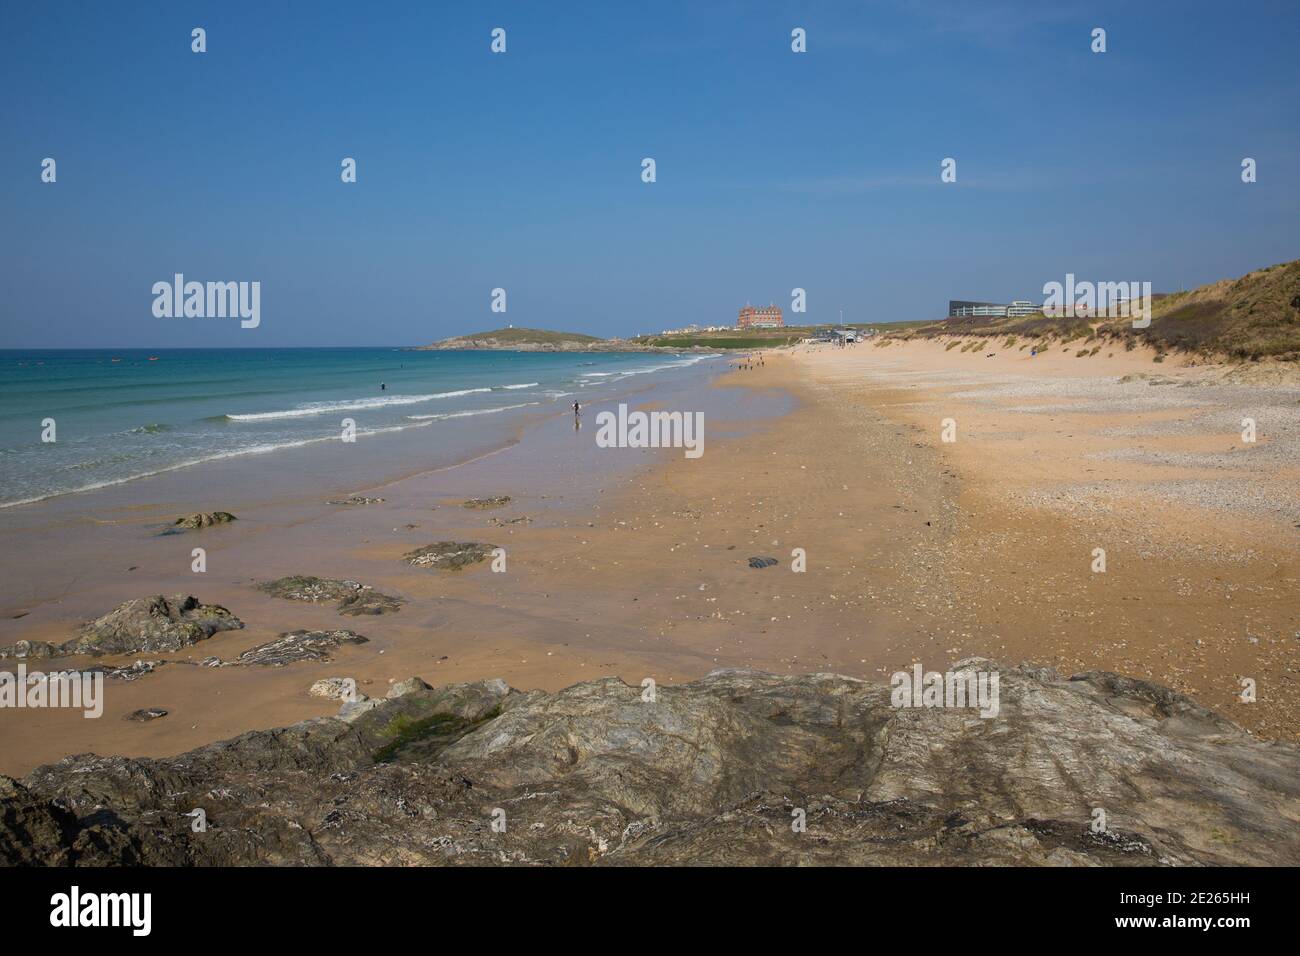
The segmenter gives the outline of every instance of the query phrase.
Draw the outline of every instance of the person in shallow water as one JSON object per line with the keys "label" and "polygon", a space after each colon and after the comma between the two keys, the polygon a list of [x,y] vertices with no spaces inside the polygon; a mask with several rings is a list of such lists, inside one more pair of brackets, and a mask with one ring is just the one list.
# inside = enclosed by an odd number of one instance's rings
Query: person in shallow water
{"label": "person in shallow water", "polygon": [[381,391],[387,390],[386,389],[386,383],[381,383]]}
{"label": "person in shallow water", "polygon": [[575,417],[580,417],[580,405],[576,400],[573,404],[573,409]]}

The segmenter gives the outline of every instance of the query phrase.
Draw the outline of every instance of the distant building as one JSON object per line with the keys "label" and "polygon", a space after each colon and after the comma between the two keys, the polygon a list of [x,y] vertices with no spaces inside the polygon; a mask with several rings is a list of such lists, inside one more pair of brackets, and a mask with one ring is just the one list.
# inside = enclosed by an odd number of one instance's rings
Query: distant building
{"label": "distant building", "polygon": [[773,304],[766,308],[756,308],[748,304],[740,309],[736,328],[746,329],[783,327],[784,323],[781,309]]}
{"label": "distant building", "polygon": [[1009,304],[991,303],[960,300],[949,300],[948,318],[971,317],[1014,317],[1034,314],[1043,311],[1042,307],[1029,300],[1016,300]]}
{"label": "distant building", "polygon": [[948,318],[965,317],[1005,317],[1007,308],[1006,304],[1001,304],[960,300],[949,300]]}

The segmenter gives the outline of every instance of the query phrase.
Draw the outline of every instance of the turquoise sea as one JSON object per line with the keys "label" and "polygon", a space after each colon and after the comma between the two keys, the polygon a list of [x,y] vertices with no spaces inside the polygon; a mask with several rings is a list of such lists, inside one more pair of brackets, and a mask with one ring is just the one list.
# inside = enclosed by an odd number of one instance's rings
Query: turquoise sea
{"label": "turquoise sea", "polygon": [[[339,348],[335,349],[71,350],[27,351],[0,350],[0,507],[96,488],[213,461],[339,439],[344,418],[354,420],[359,443],[369,435],[444,427],[449,437],[467,433],[447,426],[479,416],[506,416],[588,402],[634,376],[665,374],[711,359],[707,356],[648,353],[546,353]],[[43,442],[44,420],[54,419],[55,442]]]}

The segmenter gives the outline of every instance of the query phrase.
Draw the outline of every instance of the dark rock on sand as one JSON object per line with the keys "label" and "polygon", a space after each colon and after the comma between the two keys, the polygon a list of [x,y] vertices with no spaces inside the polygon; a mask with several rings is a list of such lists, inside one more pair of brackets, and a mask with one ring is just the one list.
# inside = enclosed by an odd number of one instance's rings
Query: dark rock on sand
{"label": "dark rock on sand", "polygon": [[491,555],[497,546],[492,544],[469,542],[440,541],[420,548],[404,556],[404,560],[417,567],[429,567],[446,570],[459,570],[469,565],[480,562]]}
{"label": "dark rock on sand", "polygon": [[[511,691],[501,680],[424,689],[412,683],[399,698],[344,705],[351,723],[332,717],[246,734],[174,757],[152,759],[77,755],[35,770],[19,783],[0,778],[0,863],[346,865],[461,864],[1221,865],[1300,865],[1300,747],[1261,742],[1168,688],[1104,673],[1063,680],[1048,668],[1001,668],[999,716],[981,720],[973,710],[892,707],[889,687],[831,674],[783,676],[727,669],[682,686],[659,686],[654,703],[614,677],[583,683],[556,693]],[[207,832],[191,833],[187,813],[198,805],[208,813]],[[1107,831],[1091,833],[1094,807],[1106,811]],[[497,809],[506,813],[506,833],[489,825]],[[961,665],[985,672],[997,665],[975,659]],[[791,829],[801,810],[807,832]]]}
{"label": "dark rock on sand", "polygon": [[759,569],[769,567],[778,564],[778,559],[766,556],[755,556],[748,559],[748,565],[752,568]]}
{"label": "dark rock on sand", "polygon": [[367,587],[342,599],[337,606],[338,613],[348,616],[379,615],[400,610],[402,599],[383,594]]}
{"label": "dark rock on sand", "polygon": [[137,660],[133,664],[117,667],[94,666],[86,670],[91,673],[97,672],[103,673],[106,678],[131,682],[151,673],[159,667],[164,665],[168,662],[164,660]]}
{"label": "dark rock on sand", "polygon": [[368,639],[349,630],[337,629],[333,630],[297,630],[283,633],[274,641],[251,648],[229,663],[235,665],[280,666],[301,661],[317,661],[324,662],[332,660],[331,651],[343,644],[367,644]]}
{"label": "dark rock on sand", "polygon": [[489,518],[489,524],[496,527],[502,527],[519,524],[526,525],[531,523],[531,518],[527,516],[518,516],[520,517],[507,518],[493,517]]}
{"label": "dark rock on sand", "polygon": [[193,596],[178,594],[170,596],[159,595],[131,600],[104,616],[83,626],[79,636],[61,645],[59,649],[62,655],[100,655],[181,650],[222,631],[243,628],[245,624],[223,607],[203,604]]}
{"label": "dark rock on sand", "polygon": [[174,528],[190,530],[199,529],[221,524],[226,524],[237,520],[236,516],[228,512],[222,511],[215,511],[207,513],[197,513],[176,519],[173,523]]}
{"label": "dark rock on sand", "polygon": [[341,506],[367,505],[383,503],[385,499],[378,497],[371,497],[359,495],[354,495],[342,499],[330,500],[325,503],[330,505]]}
{"label": "dark rock on sand", "polygon": [[378,615],[399,610],[403,602],[400,598],[386,595],[358,582],[344,579],[329,579],[310,576],[294,575],[256,585],[258,589],[278,598],[316,603],[337,601],[336,610],[341,614],[352,616],[363,615]]}
{"label": "dark rock on sand", "polygon": [[124,716],[124,720],[136,722],[146,722],[161,718],[168,714],[168,710],[158,707],[151,707],[136,710]]}
{"label": "dark rock on sand", "polygon": [[473,498],[463,501],[463,507],[473,510],[481,510],[502,507],[511,502],[512,498],[509,496],[493,496],[489,497]]}

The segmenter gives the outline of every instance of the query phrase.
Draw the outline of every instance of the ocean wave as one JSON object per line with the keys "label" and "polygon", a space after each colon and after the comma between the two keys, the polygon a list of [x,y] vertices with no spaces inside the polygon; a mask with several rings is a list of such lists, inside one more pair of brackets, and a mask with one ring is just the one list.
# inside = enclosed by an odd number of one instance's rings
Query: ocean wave
{"label": "ocean wave", "polygon": [[682,358],[676,361],[667,362],[652,366],[640,367],[627,370],[622,373],[627,376],[651,373],[676,368],[688,367],[697,363],[715,357],[710,355],[700,355]]}
{"label": "ocean wave", "polygon": [[[52,491],[23,499],[0,502],[0,509],[35,503],[57,497],[101,489],[220,460],[267,453],[331,441],[340,441],[337,433],[332,435],[257,445],[217,452],[154,469],[116,478],[107,479],[71,489]],[[426,426],[432,422],[422,422],[408,425],[397,425],[356,432],[358,438],[401,431]]]}
{"label": "ocean wave", "polygon": [[247,422],[297,418],[346,411],[360,411],[391,406],[417,404],[429,401],[491,391],[491,388],[474,388],[422,395],[403,396],[399,395],[332,402],[307,403],[292,409],[256,413],[230,414],[221,417],[229,421]]}
{"label": "ocean wave", "polygon": [[514,384],[499,386],[499,387],[506,390],[511,390],[535,387],[539,385],[538,381],[530,383]]}
{"label": "ocean wave", "polygon": [[406,416],[409,420],[418,421],[434,421],[487,414],[539,405],[539,401],[523,403],[492,408],[474,409],[455,412],[421,415],[410,415]]}

